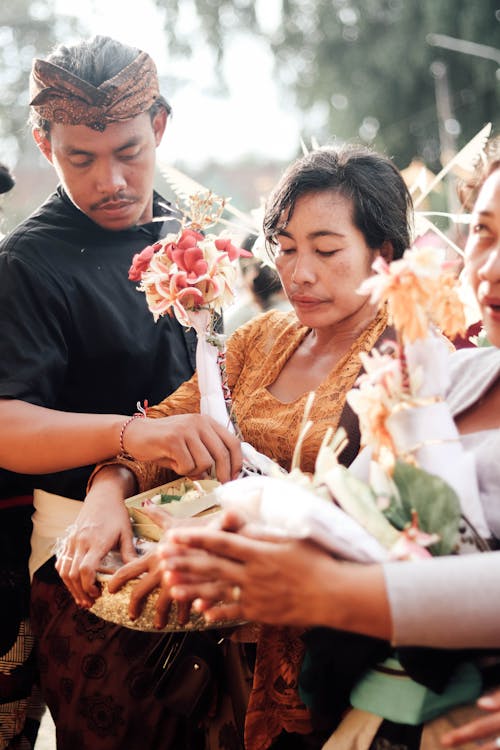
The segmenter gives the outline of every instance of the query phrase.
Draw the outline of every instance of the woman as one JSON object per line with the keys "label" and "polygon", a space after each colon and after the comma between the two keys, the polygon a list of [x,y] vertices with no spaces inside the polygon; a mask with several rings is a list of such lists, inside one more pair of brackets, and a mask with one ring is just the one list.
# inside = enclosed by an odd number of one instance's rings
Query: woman
{"label": "woman", "polygon": [[[218,531],[175,530],[169,533],[170,542],[184,545],[174,557],[171,546],[164,554],[165,583],[177,599],[203,597],[206,618],[237,617],[281,625],[290,624],[307,627],[320,625],[391,641],[394,646],[424,646],[448,648],[500,648],[499,609],[500,553],[434,559],[430,561],[363,566],[335,560],[314,545],[301,541],[270,542]],[[495,156],[482,175],[482,186],[474,206],[465,256],[466,270],[482,313],[482,319],[491,347],[457,352],[452,355],[452,386],[447,397],[464,443],[475,453],[483,509],[494,538],[500,539],[500,512],[498,508],[500,431],[500,160],[498,156],[499,138],[490,148]],[[495,715],[445,736],[447,746],[497,733],[500,723]],[[422,746],[435,747],[441,731],[470,717],[470,707],[457,709],[446,719],[437,719],[424,730]],[[370,724],[367,713],[363,718],[366,735],[359,747],[391,742],[387,736],[376,734],[381,720]],[[341,726],[330,742],[334,748],[348,747],[353,735]],[[214,600],[227,598],[235,585],[240,599],[224,606],[210,606]],[[210,555],[187,554],[185,544],[207,551]],[[493,663],[488,679],[499,681],[498,665]],[[190,576],[205,577],[206,583],[190,583]],[[239,519],[231,518],[226,521],[234,529]],[[418,747],[418,738],[411,738]]]}
{"label": "woman", "polygon": [[[387,313],[377,311],[367,298],[356,293],[361,281],[371,274],[373,259],[380,253],[388,260],[400,256],[408,245],[411,198],[398,171],[388,159],[361,147],[318,150],[298,160],[287,170],[269,200],[264,223],[265,236],[276,257],[276,265],[294,312],[269,312],[237,330],[228,343],[227,369],[236,419],[245,440],[289,469],[309,391],[315,391],[317,396],[310,415],[314,425],[304,442],[302,467],[309,472],[327,427],[346,426],[351,443],[340,459],[348,465],[360,448],[356,418],[345,405],[345,395],[360,374],[359,352],[370,350],[386,334]],[[259,637],[254,687],[245,731],[254,747],[267,748],[284,728],[291,736],[310,731],[308,712],[296,693],[297,676],[304,646],[294,631],[263,629]],[[166,477],[161,467],[122,460],[120,466],[106,466],[96,474],[86,502],[110,508],[109,518],[123,517],[123,497],[162,483]],[[61,561],[59,572],[77,601],[89,605],[97,594],[91,565],[92,539],[80,525],[67,548],[73,562]],[[150,418],[198,411],[199,396],[196,377],[158,406],[147,411]],[[138,419],[128,425],[126,447],[133,454],[135,440],[146,420]],[[160,580],[158,569],[141,583],[141,594]],[[266,688],[271,674],[280,675],[272,695],[267,695]],[[118,535],[123,539],[131,532],[123,520]],[[138,569],[133,564],[128,575],[137,575]]]}

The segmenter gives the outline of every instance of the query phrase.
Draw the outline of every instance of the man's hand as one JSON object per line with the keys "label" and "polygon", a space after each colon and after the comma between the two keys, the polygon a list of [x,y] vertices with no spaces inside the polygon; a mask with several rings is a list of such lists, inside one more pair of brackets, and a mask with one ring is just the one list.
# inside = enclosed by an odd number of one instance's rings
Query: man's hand
{"label": "man's hand", "polygon": [[212,418],[198,414],[186,414],[154,419],[136,419],[128,425],[124,435],[124,444],[127,451],[138,460],[154,462],[171,469],[180,476],[198,477],[210,474],[214,468],[217,479],[222,483],[235,478],[241,469],[242,462],[241,445],[238,438]]}

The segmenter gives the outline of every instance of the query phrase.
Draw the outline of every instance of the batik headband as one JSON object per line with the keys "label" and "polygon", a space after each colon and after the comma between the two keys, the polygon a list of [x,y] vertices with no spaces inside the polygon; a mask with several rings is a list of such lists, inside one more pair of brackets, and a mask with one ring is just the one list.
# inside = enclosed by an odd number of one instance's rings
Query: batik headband
{"label": "batik headband", "polygon": [[62,67],[41,59],[34,60],[30,78],[30,104],[41,118],[53,123],[76,125],[85,125],[95,130],[104,131],[108,124],[128,120],[148,110],[160,96],[158,79],[155,63],[147,53],[141,52],[136,59],[117,74],[97,87],[80,78]]}

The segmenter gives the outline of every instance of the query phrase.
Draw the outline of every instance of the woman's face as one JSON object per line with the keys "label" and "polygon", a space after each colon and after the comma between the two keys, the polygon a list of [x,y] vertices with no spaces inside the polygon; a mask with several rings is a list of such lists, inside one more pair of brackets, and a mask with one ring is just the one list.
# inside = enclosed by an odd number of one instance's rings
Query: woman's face
{"label": "woman's face", "polygon": [[323,191],[304,195],[297,200],[290,221],[278,231],[279,250],[276,259],[276,266],[286,293],[302,325],[315,329],[331,327],[359,328],[360,323],[367,322],[373,317],[374,311],[366,298],[356,293],[362,281],[372,273],[371,266],[377,252],[369,248],[361,231],[354,225],[352,217],[353,209],[351,200],[334,191]]}
{"label": "woman's face", "polygon": [[489,340],[494,346],[500,347],[500,168],[497,168],[487,179],[481,189],[473,209],[469,235],[466,246],[465,255],[466,270],[482,313],[482,321]]}

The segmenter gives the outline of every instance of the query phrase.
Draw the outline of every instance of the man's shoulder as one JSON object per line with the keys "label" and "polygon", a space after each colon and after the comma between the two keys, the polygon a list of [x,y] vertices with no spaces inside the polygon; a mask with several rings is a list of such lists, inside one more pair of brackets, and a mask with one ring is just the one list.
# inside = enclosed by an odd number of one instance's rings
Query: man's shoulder
{"label": "man's shoulder", "polygon": [[53,233],[57,233],[65,223],[67,211],[59,194],[55,192],[47,198],[45,202],[4,237],[0,244],[0,252],[8,254],[21,254],[34,246],[38,246],[42,237],[44,243],[51,241]]}

